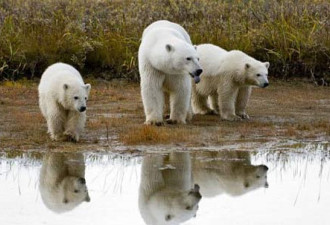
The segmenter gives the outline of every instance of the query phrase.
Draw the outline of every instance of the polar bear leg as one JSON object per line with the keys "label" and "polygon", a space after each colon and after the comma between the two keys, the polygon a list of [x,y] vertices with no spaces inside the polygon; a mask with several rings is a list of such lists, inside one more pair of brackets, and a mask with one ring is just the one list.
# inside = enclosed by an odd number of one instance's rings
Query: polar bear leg
{"label": "polar bear leg", "polygon": [[146,118],[145,124],[150,125],[161,125],[163,122],[163,115],[164,99],[163,84],[165,77],[160,75],[154,74],[150,75],[146,77],[141,75],[141,92]]}
{"label": "polar bear leg", "polygon": [[86,112],[84,112],[80,113],[75,111],[70,111],[68,115],[67,121],[66,123],[64,135],[66,135],[68,138],[73,140],[74,141],[79,141],[79,137],[84,128],[86,120]]}
{"label": "polar bear leg", "polygon": [[193,116],[193,112],[191,104],[189,104],[189,109],[187,113],[186,121],[189,122],[192,120]]}
{"label": "polar bear leg", "polygon": [[48,127],[48,131],[50,134],[52,139],[56,141],[59,140],[61,140],[64,129],[64,125],[65,115],[63,111],[55,104],[57,103],[48,102],[47,105],[47,113],[46,118]]}
{"label": "polar bear leg", "polygon": [[42,94],[40,94],[39,99],[39,107],[43,116],[46,118],[47,116],[47,106],[46,108],[47,101],[46,96]]}
{"label": "polar bear leg", "polygon": [[234,87],[233,85],[224,84],[226,85],[221,85],[221,86],[218,90],[218,101],[220,113],[221,118],[224,120],[234,121],[241,120],[241,118],[235,114],[235,103],[238,93],[238,87]]}
{"label": "polar bear leg", "polygon": [[239,116],[244,119],[249,119],[249,116],[247,115],[245,110],[250,96],[251,94],[252,88],[250,87],[242,87],[240,88],[239,89],[238,94],[236,102],[236,115]]}
{"label": "polar bear leg", "polygon": [[215,94],[211,94],[209,97],[210,101],[210,105],[213,113],[216,114],[218,114],[219,110],[218,99],[218,95],[216,92]]}
{"label": "polar bear leg", "polygon": [[174,83],[169,87],[171,87],[170,94],[170,118],[167,123],[180,123],[185,124],[186,122],[187,114],[189,110],[190,103],[191,97],[191,87],[190,78],[188,77],[184,77],[181,79],[175,79]]}
{"label": "polar bear leg", "polygon": [[192,91],[192,102],[193,110],[195,114],[200,114],[204,115],[210,112],[211,111],[207,105],[207,96],[204,96],[198,93],[195,87],[196,86],[193,86]]}

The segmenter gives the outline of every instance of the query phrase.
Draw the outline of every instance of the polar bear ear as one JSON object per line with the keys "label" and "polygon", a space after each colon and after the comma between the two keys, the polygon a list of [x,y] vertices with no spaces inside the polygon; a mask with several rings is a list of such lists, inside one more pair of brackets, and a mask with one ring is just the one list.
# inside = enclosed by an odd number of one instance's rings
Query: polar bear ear
{"label": "polar bear ear", "polygon": [[66,91],[69,87],[69,85],[65,84],[63,86],[64,91],[65,89]]}
{"label": "polar bear ear", "polygon": [[88,94],[89,94],[91,87],[91,85],[89,84],[85,84],[85,87]]}
{"label": "polar bear ear", "polygon": [[245,69],[249,69],[251,67],[249,63],[246,63],[245,65]]}
{"label": "polar bear ear", "polygon": [[88,83],[86,84],[85,85],[86,90],[88,90],[88,92],[91,88],[91,85]]}
{"label": "polar bear ear", "polygon": [[173,46],[169,44],[165,44],[167,45],[165,47],[168,52],[170,52],[174,50]]}
{"label": "polar bear ear", "polygon": [[269,68],[270,64],[269,62],[266,62],[264,63],[267,69]]}
{"label": "polar bear ear", "polygon": [[87,195],[85,199],[86,202],[90,202],[90,197],[88,193],[87,194]]}

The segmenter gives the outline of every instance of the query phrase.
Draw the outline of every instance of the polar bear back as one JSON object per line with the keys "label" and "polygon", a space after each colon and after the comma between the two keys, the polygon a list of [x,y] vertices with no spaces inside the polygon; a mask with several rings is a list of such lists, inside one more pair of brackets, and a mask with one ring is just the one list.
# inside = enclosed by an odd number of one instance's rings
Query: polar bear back
{"label": "polar bear back", "polygon": [[153,30],[155,30],[159,32],[162,29],[175,31],[180,34],[183,39],[190,44],[192,44],[189,34],[179,25],[175,23],[170,22],[165,20],[159,20],[161,21],[157,21],[148,26],[144,31],[142,37],[142,39],[146,37],[147,34]]}
{"label": "polar bear back", "polygon": [[81,85],[85,85],[84,84],[83,80],[80,74],[75,68],[70,65],[63,63],[57,63],[48,67],[43,74],[40,81],[39,88],[39,93],[46,93],[53,88],[55,89],[53,90],[59,90],[56,88],[60,88],[59,85],[63,85],[64,82],[69,83],[67,84],[73,83],[77,83]]}
{"label": "polar bear back", "polygon": [[197,51],[200,58],[200,62],[202,66],[203,70],[202,76],[217,76],[220,68],[220,64],[219,62],[224,56],[227,52],[227,51],[219,47],[212,44],[202,44],[197,46]]}

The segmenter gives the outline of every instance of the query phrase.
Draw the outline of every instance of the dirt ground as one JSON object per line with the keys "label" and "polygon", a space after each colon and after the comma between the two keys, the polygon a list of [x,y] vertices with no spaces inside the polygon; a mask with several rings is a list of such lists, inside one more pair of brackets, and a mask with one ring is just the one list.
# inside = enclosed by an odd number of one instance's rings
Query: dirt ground
{"label": "dirt ground", "polygon": [[184,125],[166,125],[162,127],[144,126],[144,115],[140,92],[139,84],[120,80],[108,82],[101,80],[90,80],[92,88],[87,111],[88,118],[85,131],[79,143],[63,142],[55,142],[50,140],[45,121],[41,114],[38,106],[37,83],[23,81],[15,83],[7,82],[0,84],[0,151],[19,150],[38,150],[45,151],[49,149],[71,151],[115,151],[119,150],[134,151],[149,147],[164,148],[214,147],[245,142],[255,142],[264,143],[269,141],[285,139],[330,141],[330,87],[318,87],[311,84],[295,81],[288,82],[280,81],[271,81],[271,85],[265,89],[254,88],[247,110],[251,120],[236,122],[229,122],[221,121],[217,115],[195,115],[191,123]]}

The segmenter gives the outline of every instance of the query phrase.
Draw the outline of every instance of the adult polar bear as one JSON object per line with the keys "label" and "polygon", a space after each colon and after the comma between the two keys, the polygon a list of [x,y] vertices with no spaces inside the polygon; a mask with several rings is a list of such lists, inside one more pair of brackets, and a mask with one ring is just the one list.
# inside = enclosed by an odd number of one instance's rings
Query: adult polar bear
{"label": "adult polar bear", "polygon": [[180,224],[190,219],[196,215],[198,209],[198,205],[202,197],[199,191],[199,185],[193,183],[191,158],[189,153],[185,152],[172,152],[165,156],[160,154],[152,155],[152,154],[144,156],[142,163],[141,176],[141,181],[139,191],[139,209],[144,222],[149,225],[175,225]]}
{"label": "adult polar bear", "polygon": [[139,61],[139,69],[141,80],[141,92],[146,118],[145,124],[159,125],[163,125],[164,92],[168,92],[170,97],[170,117],[167,123],[185,123],[190,109],[191,90],[190,75],[194,78],[195,82],[199,82],[199,75],[203,72],[198,61],[198,56],[196,50],[192,44],[188,33],[178,24],[163,20],[152,23],[146,28],[143,33],[138,55]]}
{"label": "adult polar bear", "polygon": [[79,141],[80,134],[84,128],[86,120],[86,102],[91,88],[91,84],[84,84],[83,80],[79,72],[73,67],[67,64],[61,63],[57,63],[48,67],[42,75],[38,89],[39,93],[39,104],[41,111],[47,122],[49,132],[53,140],[60,140],[66,138],[75,141]]}
{"label": "adult polar bear", "polygon": [[238,196],[246,194],[249,192],[263,187],[267,189],[269,185],[267,179],[268,166],[264,165],[252,165],[251,160],[251,154],[249,151],[231,150],[223,150],[225,151],[211,152],[213,151],[205,152],[198,152],[194,153],[192,158],[193,172],[193,180],[200,185],[200,191],[203,196],[208,197],[214,197],[221,194],[227,194],[231,196]]}
{"label": "adult polar bear", "polygon": [[268,86],[269,84],[267,76],[268,74],[269,62],[261,62],[238,50],[227,51],[217,46],[210,44],[197,45],[197,51],[200,58],[200,62],[204,70],[200,84],[192,84],[192,104],[194,113],[206,114],[212,112],[207,103],[207,98],[210,97],[211,103],[211,107],[215,112],[219,111],[221,118],[225,120],[235,120],[248,119],[249,117],[245,111],[249,97],[250,97],[252,86],[258,86],[264,88]]}

